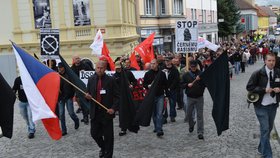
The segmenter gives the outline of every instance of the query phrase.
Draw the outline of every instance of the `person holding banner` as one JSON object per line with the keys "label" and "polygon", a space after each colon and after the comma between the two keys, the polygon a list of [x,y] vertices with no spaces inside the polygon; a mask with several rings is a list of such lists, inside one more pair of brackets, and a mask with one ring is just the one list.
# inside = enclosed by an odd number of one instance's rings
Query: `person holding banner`
{"label": "person holding banner", "polygon": [[[88,83],[87,88],[88,92],[85,97],[90,100],[90,99],[94,98],[97,102],[101,103],[104,107],[103,107],[95,102],[91,101],[90,111],[91,127],[90,131],[92,137],[101,149],[99,153],[99,157],[111,158],[113,155],[114,136],[113,125],[113,119],[115,116],[115,111],[117,111],[119,107],[119,101],[120,97],[117,85],[113,77],[109,76],[105,73],[106,66],[104,61],[98,61],[96,64],[96,69],[95,74],[88,79]],[[103,109],[106,107],[108,110]]]}
{"label": "person holding banner", "polygon": [[166,90],[167,84],[167,80],[164,72],[159,69],[157,60],[155,59],[154,58],[151,62],[151,70],[147,71],[144,76],[144,80],[143,84],[145,88],[149,91],[149,89],[152,85],[157,75],[160,75],[158,86],[156,88],[157,90],[155,95],[154,100],[155,107],[153,111],[153,115],[152,117],[154,124],[154,132],[157,133],[157,136],[160,137],[164,135],[163,128],[162,130],[163,118],[164,99],[164,91]]}
{"label": "person holding banner", "polygon": [[[71,69],[78,75],[76,76],[80,76],[80,71],[84,70],[85,71],[93,71],[93,69],[87,64],[81,62],[81,58],[77,55],[76,55],[72,57],[73,61],[73,66],[72,64]],[[84,108],[85,106],[79,104],[83,104],[83,103],[79,101],[78,97],[76,97],[77,101],[81,108],[83,115],[83,119],[80,121],[83,122],[87,125],[89,122],[88,116],[89,114],[88,110],[85,108]]]}

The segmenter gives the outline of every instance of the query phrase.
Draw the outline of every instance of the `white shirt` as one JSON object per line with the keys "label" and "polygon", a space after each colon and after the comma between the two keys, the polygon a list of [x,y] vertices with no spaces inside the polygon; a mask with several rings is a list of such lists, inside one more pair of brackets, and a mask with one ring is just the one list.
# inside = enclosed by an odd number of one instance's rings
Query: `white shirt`
{"label": "white shirt", "polygon": [[[264,106],[265,106],[269,105],[273,103],[277,103],[276,100],[276,96],[272,97],[271,98],[270,93],[265,93],[265,94],[262,100],[261,104]],[[269,74],[271,70],[272,72],[272,76],[274,76],[274,71],[269,69],[266,65],[265,67],[266,73],[268,77],[268,82],[266,88],[270,88],[270,83],[269,80],[270,82]]]}

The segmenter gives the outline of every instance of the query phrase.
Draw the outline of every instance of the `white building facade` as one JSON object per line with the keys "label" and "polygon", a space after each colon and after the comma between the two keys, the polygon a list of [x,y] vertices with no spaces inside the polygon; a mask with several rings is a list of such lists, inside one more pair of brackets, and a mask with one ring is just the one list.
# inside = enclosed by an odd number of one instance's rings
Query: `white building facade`
{"label": "white building facade", "polygon": [[198,20],[199,24],[199,36],[200,36],[214,43],[217,42],[218,38],[218,25],[217,20],[218,22],[217,15],[217,0],[195,0],[197,1],[190,0],[186,0],[185,5],[186,12],[186,16],[188,20]]}

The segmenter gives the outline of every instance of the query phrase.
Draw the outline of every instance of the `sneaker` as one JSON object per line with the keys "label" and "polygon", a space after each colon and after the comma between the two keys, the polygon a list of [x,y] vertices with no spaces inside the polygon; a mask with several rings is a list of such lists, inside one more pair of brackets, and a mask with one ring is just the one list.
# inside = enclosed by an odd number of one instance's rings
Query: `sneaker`
{"label": "sneaker", "polygon": [[119,136],[123,136],[126,135],[126,131],[121,131],[119,134]]}
{"label": "sneaker", "polygon": [[75,124],[74,128],[77,129],[79,128],[79,118],[75,123]]}
{"label": "sneaker", "polygon": [[67,132],[62,132],[62,136],[68,135],[67,134]]}
{"label": "sneaker", "polygon": [[172,117],[170,120],[172,121],[170,122],[176,122],[175,118]]}
{"label": "sneaker", "polygon": [[28,136],[29,139],[33,139],[35,137],[34,133],[29,133]]}
{"label": "sneaker", "polygon": [[81,108],[78,108],[76,111],[76,113],[81,113],[82,109],[81,111]]}
{"label": "sneaker", "polygon": [[157,136],[160,137],[164,135],[164,133],[165,132],[161,131],[157,133]]}
{"label": "sneaker", "polygon": [[198,139],[204,139],[204,136],[201,134],[199,134],[198,137]]}

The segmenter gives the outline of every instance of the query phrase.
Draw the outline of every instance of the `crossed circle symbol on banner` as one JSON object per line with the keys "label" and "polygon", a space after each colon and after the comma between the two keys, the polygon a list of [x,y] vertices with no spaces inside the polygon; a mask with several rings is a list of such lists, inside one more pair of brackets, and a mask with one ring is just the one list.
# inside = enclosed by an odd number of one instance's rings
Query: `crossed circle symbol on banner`
{"label": "crossed circle symbol on banner", "polygon": [[42,46],[43,51],[47,54],[50,55],[54,55],[57,50],[58,50],[59,46],[58,40],[56,39],[57,38],[51,35],[48,35],[44,37],[41,44]]}

